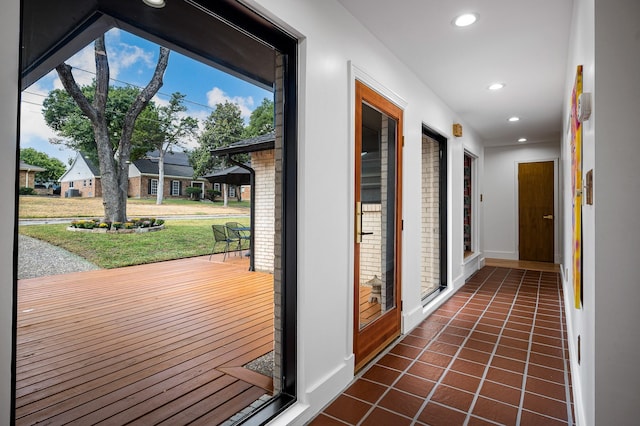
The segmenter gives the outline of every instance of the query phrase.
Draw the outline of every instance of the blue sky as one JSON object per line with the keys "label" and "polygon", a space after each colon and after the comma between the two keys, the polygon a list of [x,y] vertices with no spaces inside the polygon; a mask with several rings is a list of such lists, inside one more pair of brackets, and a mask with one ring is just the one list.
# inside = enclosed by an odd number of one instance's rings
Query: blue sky
{"label": "blue sky", "polygon": [[[249,83],[172,51],[169,58],[169,63],[164,76],[164,84],[154,99],[157,104],[166,104],[173,92],[180,92],[186,95],[185,105],[188,109],[187,114],[202,121],[209,115],[217,103],[228,101],[238,104],[246,123],[251,112],[266,98],[272,99],[272,93]],[[119,29],[112,29],[106,35],[106,41],[112,85],[121,85],[127,83],[139,86],[145,86],[154,72],[159,46]],[[50,90],[62,87],[55,69],[22,92],[21,113],[21,148],[31,147],[59,159],[68,165],[68,158],[75,158],[75,153],[60,145],[49,144],[49,139],[57,137],[55,133],[46,125],[42,116],[41,105]],[[66,61],[73,69],[74,76],[80,85],[89,84],[94,76],[95,70],[93,44],[91,44]],[[188,145],[192,147],[195,141],[188,141]]]}

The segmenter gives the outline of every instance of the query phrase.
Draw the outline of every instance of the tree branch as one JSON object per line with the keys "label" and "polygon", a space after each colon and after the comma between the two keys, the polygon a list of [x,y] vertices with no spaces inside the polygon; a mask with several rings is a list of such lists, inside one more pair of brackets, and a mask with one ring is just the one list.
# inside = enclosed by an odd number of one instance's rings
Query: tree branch
{"label": "tree branch", "polygon": [[130,107],[126,114],[124,121],[121,141],[130,139],[134,129],[135,120],[151,99],[159,90],[163,84],[163,76],[167,66],[170,50],[161,46],[158,60],[154,74],[148,84],[138,95]]}
{"label": "tree branch", "polygon": [[74,100],[85,115],[93,122],[97,119],[97,113],[95,109],[84,95],[74,79],[72,72],[72,67],[63,62],[55,68],[66,91]]}
{"label": "tree branch", "polygon": [[104,114],[107,102],[109,89],[109,81],[110,73],[108,59],[105,44],[104,34],[95,40],[94,47],[94,51],[96,70],[96,80],[94,102],[94,107],[98,114]]}

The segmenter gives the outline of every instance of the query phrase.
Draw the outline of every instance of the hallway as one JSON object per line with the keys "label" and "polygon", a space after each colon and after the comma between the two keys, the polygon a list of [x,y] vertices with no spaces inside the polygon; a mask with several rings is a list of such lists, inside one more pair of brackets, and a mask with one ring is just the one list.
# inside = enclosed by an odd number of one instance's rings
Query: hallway
{"label": "hallway", "polygon": [[388,352],[365,370],[344,393],[339,396],[312,421],[312,425],[405,425],[413,424],[442,425],[486,425],[495,424],[516,425],[574,425],[574,420],[571,383],[561,282],[559,273],[486,266],[468,280],[467,284]]}

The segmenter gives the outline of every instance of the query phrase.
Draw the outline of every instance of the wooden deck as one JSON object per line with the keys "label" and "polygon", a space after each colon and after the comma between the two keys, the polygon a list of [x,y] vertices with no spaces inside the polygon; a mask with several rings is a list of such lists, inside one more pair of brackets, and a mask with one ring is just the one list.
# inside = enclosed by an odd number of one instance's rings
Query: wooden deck
{"label": "wooden deck", "polygon": [[272,394],[272,378],[244,369],[242,365],[273,350],[273,278],[271,274],[248,272],[247,260],[233,256],[225,262],[209,261],[206,256],[132,267],[69,274],[19,281],[17,343],[16,424],[112,424],[216,424],[224,421],[265,394]]}

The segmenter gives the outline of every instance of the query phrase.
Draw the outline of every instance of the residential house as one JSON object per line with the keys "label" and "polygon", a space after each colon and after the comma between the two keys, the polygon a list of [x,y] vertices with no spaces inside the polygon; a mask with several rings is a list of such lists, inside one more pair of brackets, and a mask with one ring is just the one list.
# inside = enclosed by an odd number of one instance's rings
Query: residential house
{"label": "residential house", "polygon": [[[0,156],[0,181],[15,182],[20,92],[88,42],[68,39],[91,25],[132,27],[210,60],[217,55],[219,66],[265,87],[276,87],[276,104],[284,103],[276,140],[276,203],[287,213],[276,218],[286,261],[281,272],[284,309],[285,358],[296,361],[284,377],[287,403],[273,409],[270,424],[305,424],[355,380],[354,335],[361,332],[354,319],[354,275],[358,208],[355,181],[358,158],[369,154],[355,149],[356,79],[402,110],[401,191],[419,195],[429,181],[423,174],[429,155],[423,135],[440,137],[446,155],[444,232],[446,288],[429,301],[421,298],[423,219],[429,213],[418,197],[401,198],[397,249],[401,249],[400,336],[405,336],[457,291],[464,291],[465,280],[484,265],[486,256],[519,259],[517,164],[551,161],[554,167],[553,255],[561,270],[566,326],[576,425],[636,425],[640,383],[637,354],[640,350],[640,289],[637,271],[640,234],[636,219],[640,210],[637,125],[640,65],[638,43],[640,3],[633,0],[513,1],[474,2],[479,14],[477,26],[459,29],[451,25],[454,15],[470,6],[465,2],[374,2],[362,0],[297,1],[293,0],[201,1],[197,9],[186,3],[167,1],[167,8],[141,11],[142,2],[60,0],[53,8],[34,2],[11,0],[3,4],[0,53],[0,132],[5,155]],[[16,226],[0,227],[0,424],[9,425],[14,407],[16,286]],[[269,40],[260,44],[273,53],[229,48],[202,35],[211,25],[196,25],[184,16],[201,12],[208,17],[225,16],[229,25]],[[590,95],[592,116],[583,122],[581,160],[572,164],[570,112],[578,103],[572,98],[578,65],[583,65],[582,90]],[[580,163],[593,197],[575,205],[571,176]],[[575,269],[573,208],[581,210],[581,274]],[[9,188],[0,216],[15,224],[14,188]],[[389,411],[352,398],[350,409],[386,415]],[[504,73],[512,76],[503,92],[491,93],[485,88]],[[465,155],[469,166],[469,222],[465,222]],[[409,400],[407,392],[374,386],[390,399]],[[511,114],[521,114],[520,123],[506,122]],[[379,375],[392,384],[394,375]],[[252,62],[255,73],[243,72]],[[206,49],[221,49],[211,56]],[[582,283],[581,294],[573,285]],[[458,123],[464,132],[452,129]],[[464,225],[469,225],[466,243]]]}
{"label": "residential house", "polygon": [[36,173],[45,171],[47,170],[41,167],[28,164],[20,161],[19,172],[20,170],[19,181],[19,187],[26,187],[35,188],[35,177]]}
{"label": "residential house", "polygon": [[[71,166],[60,179],[62,196],[101,197],[102,191],[100,177],[100,171],[96,164],[81,153],[77,154]],[[182,152],[166,153],[164,167],[165,174],[164,189],[164,198],[185,198],[189,197],[184,188],[190,186],[197,186],[201,188],[201,197],[210,186],[206,179],[193,179],[193,168],[189,165],[187,153]],[[129,169],[129,187],[128,196],[135,198],[155,198],[157,193],[159,175],[157,151],[149,152],[144,158],[131,162]]]}
{"label": "residential house", "polygon": [[[192,167],[189,163],[188,156],[185,152],[178,151],[174,152],[166,152],[164,159],[164,198],[185,198],[190,196],[185,190],[186,187],[201,187],[200,199],[204,197],[207,189],[211,189],[211,186],[205,178],[193,178],[194,171]],[[129,189],[128,196],[134,198],[155,198],[157,193],[159,174],[159,155],[158,151],[153,151],[148,153],[142,158],[132,162],[129,169]]]}
{"label": "residential house", "polygon": [[100,169],[95,163],[82,153],[78,152],[71,165],[67,171],[60,177],[61,193],[61,197],[83,197],[87,198],[98,197],[102,197],[102,189],[100,179]]}

